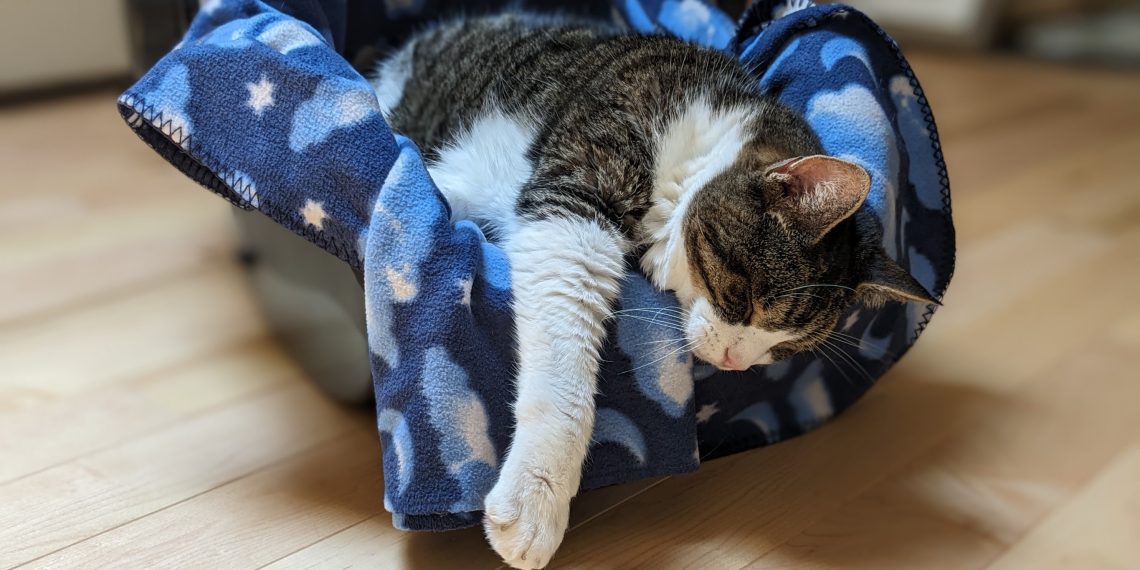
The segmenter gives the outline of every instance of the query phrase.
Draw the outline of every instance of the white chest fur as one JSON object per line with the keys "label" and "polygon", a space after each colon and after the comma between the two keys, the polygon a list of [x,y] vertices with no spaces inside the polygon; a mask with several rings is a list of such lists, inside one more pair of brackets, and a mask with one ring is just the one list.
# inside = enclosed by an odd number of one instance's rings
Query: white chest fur
{"label": "white chest fur", "polygon": [[468,219],[503,232],[512,232],[517,224],[515,208],[520,190],[532,175],[533,168],[526,154],[535,137],[535,131],[530,124],[495,108],[480,117],[462,134],[440,151],[438,159],[428,166],[429,173],[452,207],[453,219]]}
{"label": "white chest fur", "polygon": [[695,99],[658,135],[654,176],[653,205],[644,219],[645,235],[650,247],[642,258],[642,268],[660,289],[674,290],[682,299],[690,299],[694,294],[683,241],[682,226],[688,206],[698,191],[713,178],[733,164],[747,139],[746,126],[751,117],[749,110],[740,108],[715,109],[704,99]]}
{"label": "white chest fur", "polygon": [[[458,136],[439,152],[438,159],[427,165],[429,174],[451,206],[453,220],[466,219],[501,232],[512,232],[517,229],[515,208],[520,190],[534,170],[526,155],[536,135],[533,124],[492,106]],[[414,71],[412,61],[414,44],[409,44],[380,64],[377,77],[372,81],[383,114],[386,119],[399,104],[403,96],[406,84]]]}

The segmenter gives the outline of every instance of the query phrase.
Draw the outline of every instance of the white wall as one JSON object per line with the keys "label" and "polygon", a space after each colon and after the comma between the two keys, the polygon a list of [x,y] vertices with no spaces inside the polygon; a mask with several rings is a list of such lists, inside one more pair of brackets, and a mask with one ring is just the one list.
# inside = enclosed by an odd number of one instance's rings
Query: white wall
{"label": "white wall", "polygon": [[899,39],[931,43],[955,44],[970,47],[984,47],[991,38],[1001,0],[841,0],[862,10]]}
{"label": "white wall", "polygon": [[130,66],[129,39],[125,15],[124,0],[0,0],[0,92],[111,77],[128,73]]}

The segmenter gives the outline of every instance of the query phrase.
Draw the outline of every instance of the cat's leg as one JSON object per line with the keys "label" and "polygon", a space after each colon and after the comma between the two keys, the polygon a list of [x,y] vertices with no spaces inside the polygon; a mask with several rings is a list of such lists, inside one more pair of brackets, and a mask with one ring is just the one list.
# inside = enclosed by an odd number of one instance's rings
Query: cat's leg
{"label": "cat's leg", "polygon": [[485,529],[489,542],[507,563],[517,568],[543,568],[562,541],[568,522],[570,500],[578,492],[582,467],[589,447],[595,416],[594,401],[600,349],[605,333],[605,322],[611,315],[611,304],[618,294],[623,267],[623,242],[620,235],[592,220],[554,217],[539,221],[523,221],[503,244],[512,266],[512,284],[519,355],[518,394],[514,410],[516,426],[513,442],[501,469],[499,479],[485,500]]}

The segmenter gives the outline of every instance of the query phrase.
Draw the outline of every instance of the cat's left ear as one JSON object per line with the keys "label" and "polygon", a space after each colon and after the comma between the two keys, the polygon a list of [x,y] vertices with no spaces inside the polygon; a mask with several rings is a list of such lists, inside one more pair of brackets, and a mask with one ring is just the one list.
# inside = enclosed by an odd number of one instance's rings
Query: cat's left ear
{"label": "cat's left ear", "polygon": [[860,302],[877,308],[890,300],[906,302],[911,301],[927,304],[942,305],[929,292],[902,267],[880,250],[873,255],[864,279],[856,288],[856,294]]}
{"label": "cat's left ear", "polygon": [[870,175],[861,166],[845,160],[823,155],[792,158],[772,165],[765,170],[765,177],[774,183],[775,192],[767,196],[770,211],[776,214],[805,234],[813,244],[838,224],[856,212],[865,200],[869,192],[871,183]]}

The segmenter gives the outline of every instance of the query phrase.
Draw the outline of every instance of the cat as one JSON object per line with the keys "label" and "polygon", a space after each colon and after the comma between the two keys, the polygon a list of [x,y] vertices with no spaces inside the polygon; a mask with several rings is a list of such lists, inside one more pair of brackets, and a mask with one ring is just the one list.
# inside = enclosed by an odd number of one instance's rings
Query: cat
{"label": "cat", "polygon": [[598,23],[518,15],[457,19],[422,31],[378,64],[372,81],[387,123],[419,145],[431,176],[452,207],[453,218],[476,221],[505,250],[511,264],[518,353],[516,431],[495,485],[485,499],[484,527],[490,546],[514,568],[542,568],[550,561],[567,528],[570,499],[577,493],[592,431],[599,352],[629,254],[639,257],[641,270],[660,289],[674,292],[684,312],[683,325],[695,356],[724,370],[741,370],[779,360],[820,345],[852,303],[878,305],[889,300],[938,302],[883,250],[876,219],[859,210],[870,189],[870,175],[855,163],[828,156],[804,119],[761,93],[756,79],[731,56],[670,37],[633,35]]}

